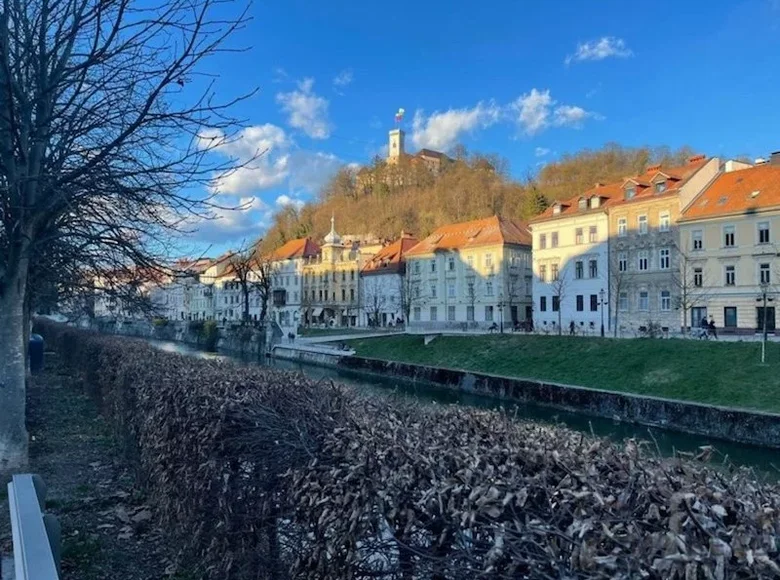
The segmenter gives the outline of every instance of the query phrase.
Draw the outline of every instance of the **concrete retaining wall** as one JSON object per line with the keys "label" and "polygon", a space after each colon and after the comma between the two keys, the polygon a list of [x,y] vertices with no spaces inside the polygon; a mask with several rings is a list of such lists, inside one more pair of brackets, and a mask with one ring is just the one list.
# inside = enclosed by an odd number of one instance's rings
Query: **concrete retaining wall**
{"label": "concrete retaining wall", "polygon": [[273,357],[287,360],[291,360],[328,367],[338,367],[340,361],[345,355],[335,353],[330,349],[311,347],[279,345],[275,345],[272,349],[271,354]]}
{"label": "concrete retaining wall", "polygon": [[317,363],[336,367],[388,376],[397,376],[408,380],[436,384],[447,388],[523,402],[528,402],[575,412],[728,440],[780,449],[780,415],[670,400],[526,379],[511,378],[494,375],[350,356],[338,358],[338,363]]}

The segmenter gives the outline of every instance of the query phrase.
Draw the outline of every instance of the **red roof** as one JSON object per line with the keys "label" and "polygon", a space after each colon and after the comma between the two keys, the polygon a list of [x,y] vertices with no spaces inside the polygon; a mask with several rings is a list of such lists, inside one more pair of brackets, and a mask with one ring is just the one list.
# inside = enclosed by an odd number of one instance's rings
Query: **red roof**
{"label": "red roof", "polygon": [[271,260],[287,260],[291,259],[312,257],[318,255],[320,251],[320,247],[309,238],[302,238],[289,241],[279,248],[274,251],[271,255]]}
{"label": "red roof", "polygon": [[402,234],[401,238],[390,244],[384,247],[367,262],[361,271],[361,274],[366,275],[403,273],[405,263],[404,259],[409,250],[419,243],[413,236]]}
{"label": "red roof", "polygon": [[457,250],[489,245],[510,244],[531,246],[531,235],[526,224],[494,215],[488,218],[442,226],[407,252],[407,256],[429,254],[441,250]]}
{"label": "red roof", "polygon": [[708,218],[726,215],[754,213],[763,210],[780,208],[780,165],[765,164],[753,167],[720,174],[683,212],[682,221]]}

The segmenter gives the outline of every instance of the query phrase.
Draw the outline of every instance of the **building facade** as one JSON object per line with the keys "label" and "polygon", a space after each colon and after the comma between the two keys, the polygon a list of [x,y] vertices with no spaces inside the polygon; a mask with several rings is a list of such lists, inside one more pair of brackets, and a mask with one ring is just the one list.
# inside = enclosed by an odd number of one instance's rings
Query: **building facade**
{"label": "building facade", "polygon": [[406,252],[405,309],[410,313],[408,327],[413,330],[497,328],[521,322],[531,315],[531,235],[525,224],[496,216],[442,227]]}
{"label": "building facade", "polygon": [[675,332],[680,331],[682,319],[680,311],[681,297],[680,270],[684,267],[680,259],[686,249],[680,242],[678,222],[682,208],[689,204],[719,173],[720,160],[699,155],[689,158],[684,166],[663,168],[660,164],[648,167],[645,173],[627,178],[620,184],[620,197],[609,205],[609,283],[612,332],[618,336],[635,335],[642,327],[649,328],[654,324],[660,331]]}
{"label": "building facade", "polygon": [[419,242],[411,235],[401,231],[400,239],[384,247],[367,260],[360,272],[360,276],[361,326],[385,327],[404,324],[409,313],[405,311],[405,293],[406,253]]}
{"label": "building facade", "polygon": [[695,199],[684,210],[680,219],[680,242],[688,248],[686,279],[688,290],[693,296],[686,309],[688,323],[697,327],[702,319],[711,319],[719,330],[729,333],[749,334],[764,329],[764,291],[768,297],[766,315],[768,331],[775,332],[777,322],[776,311],[780,277],[780,152],[775,152],[767,163],[745,168],[744,164],[728,167]]}
{"label": "building facade", "polygon": [[301,311],[303,302],[304,286],[304,266],[309,260],[316,259],[320,252],[320,247],[309,238],[302,238],[289,241],[269,255],[271,279],[271,295],[268,306],[272,318],[286,334],[292,333],[297,335],[297,329],[301,322]]}
{"label": "building facade", "polygon": [[533,318],[535,330],[546,332],[570,332],[573,322],[576,334],[593,334],[601,331],[602,319],[605,328],[609,328],[609,205],[618,199],[621,192],[619,184],[596,184],[594,188],[563,202],[556,202],[531,223],[533,242]]}

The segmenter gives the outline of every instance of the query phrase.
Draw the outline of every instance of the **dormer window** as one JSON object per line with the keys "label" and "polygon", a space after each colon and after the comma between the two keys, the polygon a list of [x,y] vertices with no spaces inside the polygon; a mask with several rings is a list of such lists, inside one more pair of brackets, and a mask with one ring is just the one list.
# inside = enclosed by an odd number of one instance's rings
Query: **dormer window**
{"label": "dormer window", "polygon": [[629,200],[634,198],[636,194],[636,190],[635,186],[631,186],[625,189],[625,200]]}
{"label": "dormer window", "polygon": [[661,193],[665,192],[667,188],[667,184],[665,180],[663,181],[656,182],[654,187],[655,189],[655,193]]}
{"label": "dormer window", "polygon": [[579,210],[585,210],[587,207],[587,200],[584,198],[580,198],[578,202],[578,206]]}
{"label": "dormer window", "polygon": [[561,210],[561,208],[560,204],[555,204],[553,207],[553,214],[555,215],[560,214]]}
{"label": "dormer window", "polygon": [[590,207],[593,209],[600,207],[600,198],[601,197],[595,196],[590,199]]}

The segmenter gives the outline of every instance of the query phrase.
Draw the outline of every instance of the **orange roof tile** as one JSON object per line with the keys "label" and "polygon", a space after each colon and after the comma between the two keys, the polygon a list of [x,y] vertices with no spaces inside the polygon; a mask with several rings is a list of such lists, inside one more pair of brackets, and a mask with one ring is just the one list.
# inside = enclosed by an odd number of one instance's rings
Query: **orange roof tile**
{"label": "orange roof tile", "polygon": [[402,273],[404,266],[404,259],[409,250],[418,244],[418,240],[411,236],[402,234],[402,237],[390,244],[384,247],[367,262],[361,271],[361,274],[366,275],[396,273]]}
{"label": "orange roof tile", "polygon": [[[597,212],[604,211],[607,206],[622,198],[623,194],[622,185],[622,181],[605,185],[599,184],[580,195],[575,196],[565,201],[559,202],[561,209],[558,215],[554,213],[555,202],[530,223],[531,224],[552,219],[557,219],[568,216],[585,212]],[[598,208],[591,209],[589,203],[586,209],[580,211],[578,202],[582,198],[589,199],[593,197],[598,197],[603,199]]]}
{"label": "orange roof tile", "polygon": [[757,211],[775,208],[780,209],[780,165],[767,164],[720,174],[684,211],[680,221],[711,218],[725,215],[753,213]]}
{"label": "orange roof tile", "polygon": [[442,226],[406,253],[407,256],[429,254],[441,250],[457,250],[488,245],[504,244],[531,245],[531,235],[526,224],[497,216],[487,218]]}
{"label": "orange roof tile", "polygon": [[320,247],[309,238],[302,238],[289,241],[279,248],[274,251],[271,255],[271,260],[284,260],[316,256],[320,251]]}

